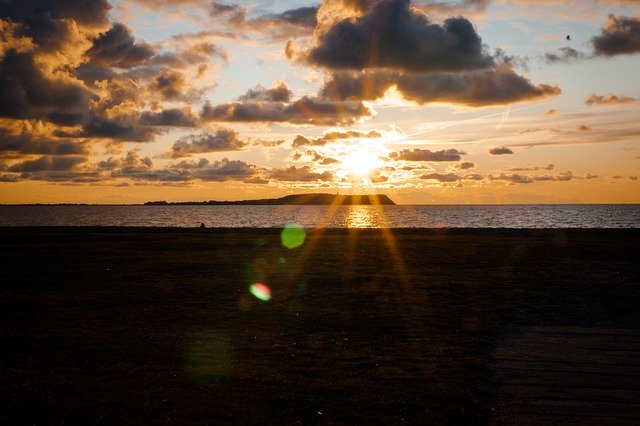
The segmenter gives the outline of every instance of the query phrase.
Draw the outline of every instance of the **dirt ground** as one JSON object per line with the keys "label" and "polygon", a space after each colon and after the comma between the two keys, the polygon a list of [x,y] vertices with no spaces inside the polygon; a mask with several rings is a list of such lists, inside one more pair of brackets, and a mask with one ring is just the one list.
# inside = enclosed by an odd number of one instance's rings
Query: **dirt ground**
{"label": "dirt ground", "polygon": [[[301,246],[291,249],[282,246],[280,230],[129,228],[0,228],[0,367],[0,421],[4,423],[210,423],[214,422],[287,423],[460,423],[512,423],[549,393],[521,393],[509,380],[529,380],[509,373],[515,361],[531,372],[536,364],[523,363],[530,355],[555,353],[558,341],[543,334],[520,345],[519,338],[534,330],[585,338],[585,329],[624,330],[625,360],[634,359],[640,327],[640,230],[310,230]],[[628,365],[620,392],[625,392],[621,422],[638,423],[640,402],[640,364]],[[618,370],[600,359],[597,380],[616,392]],[[590,391],[574,386],[572,397],[589,406]],[[581,383],[585,376],[577,369],[562,379],[570,386]],[[533,398],[532,404],[513,403],[514,398]],[[570,354],[560,361],[574,362]]]}

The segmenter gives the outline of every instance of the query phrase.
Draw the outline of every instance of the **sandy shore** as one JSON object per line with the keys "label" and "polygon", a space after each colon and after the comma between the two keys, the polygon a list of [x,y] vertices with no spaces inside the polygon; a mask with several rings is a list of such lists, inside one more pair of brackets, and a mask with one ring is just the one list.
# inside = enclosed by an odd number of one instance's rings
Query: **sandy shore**
{"label": "sandy shore", "polygon": [[[574,404],[567,414],[580,421],[581,406],[592,407],[589,418],[611,420],[615,410],[620,423],[637,424],[640,418],[640,366],[636,339],[640,334],[640,230],[319,230],[309,233],[301,247],[290,249],[281,246],[280,230],[149,229],[131,228],[0,228],[1,356],[0,421],[4,423],[225,422],[310,422],[357,423],[517,421],[533,409],[538,422],[555,406],[534,404],[558,393],[541,391],[546,375],[534,383],[526,380],[537,364],[522,363],[533,356],[545,357],[542,370],[572,364],[583,347],[602,349],[582,363],[596,365],[598,386],[620,393],[619,399],[592,402],[593,389],[582,383],[586,369],[576,368],[562,380],[573,393],[557,396],[558,405]],[[271,299],[264,302],[250,293],[250,285],[260,282],[269,287]],[[557,357],[558,341],[573,341],[571,335],[583,339]],[[518,380],[524,380],[536,392],[523,393]],[[513,376],[514,362],[524,366]],[[607,365],[627,365],[621,370]]]}

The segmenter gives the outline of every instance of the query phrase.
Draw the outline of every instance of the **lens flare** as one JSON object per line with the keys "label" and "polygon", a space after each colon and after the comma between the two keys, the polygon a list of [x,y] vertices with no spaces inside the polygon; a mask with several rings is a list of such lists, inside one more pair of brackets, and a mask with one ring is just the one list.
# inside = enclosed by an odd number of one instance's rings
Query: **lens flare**
{"label": "lens flare", "polygon": [[281,241],[284,247],[289,249],[293,249],[301,246],[304,242],[306,237],[306,233],[303,227],[297,224],[289,224],[284,227],[281,233]]}
{"label": "lens flare", "polygon": [[256,283],[251,285],[249,289],[250,293],[254,296],[260,300],[265,301],[269,301],[271,298],[271,290],[266,284],[260,283]]}

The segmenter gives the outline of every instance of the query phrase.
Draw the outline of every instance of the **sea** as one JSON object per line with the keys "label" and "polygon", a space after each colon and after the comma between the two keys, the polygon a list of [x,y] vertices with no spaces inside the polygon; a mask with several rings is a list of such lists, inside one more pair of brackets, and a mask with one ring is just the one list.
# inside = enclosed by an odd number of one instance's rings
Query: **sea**
{"label": "sea", "polygon": [[577,205],[454,205],[326,206],[256,206],[240,205],[220,206],[184,205],[154,206],[132,205],[0,205],[0,227],[29,226],[81,226],[182,227],[189,228],[202,226],[213,228],[279,228],[293,223],[306,228],[525,228],[640,228],[640,204]]}

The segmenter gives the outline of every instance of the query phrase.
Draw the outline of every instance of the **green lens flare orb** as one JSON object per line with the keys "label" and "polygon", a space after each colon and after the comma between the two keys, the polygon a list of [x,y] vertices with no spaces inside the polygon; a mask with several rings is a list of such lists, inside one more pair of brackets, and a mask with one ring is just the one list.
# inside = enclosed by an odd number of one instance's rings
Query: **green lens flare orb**
{"label": "green lens flare orb", "polygon": [[281,233],[281,239],[283,246],[289,249],[293,249],[298,247],[303,244],[306,237],[306,233],[302,226],[295,224],[287,224],[283,229]]}
{"label": "green lens flare orb", "polygon": [[271,292],[270,288],[266,285],[262,283],[257,283],[250,286],[249,290],[251,294],[260,300],[265,301],[269,301],[271,298]]}

